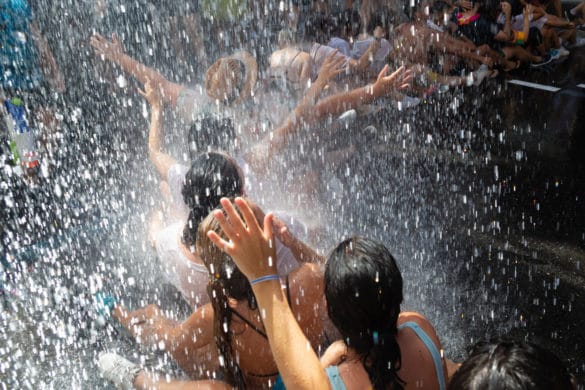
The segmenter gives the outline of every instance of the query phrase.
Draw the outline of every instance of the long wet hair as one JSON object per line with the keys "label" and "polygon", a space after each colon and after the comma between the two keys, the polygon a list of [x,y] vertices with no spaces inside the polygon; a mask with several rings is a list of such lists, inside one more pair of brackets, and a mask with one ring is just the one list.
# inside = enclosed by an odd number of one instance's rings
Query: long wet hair
{"label": "long wet hair", "polygon": [[325,292],[329,317],[341,333],[347,346],[358,354],[375,390],[403,389],[404,382],[397,373],[401,366],[401,353],[396,338],[398,330],[397,322],[403,297],[403,280],[395,260],[392,255],[384,245],[376,241],[360,237],[353,237],[342,242],[333,250],[328,259],[324,276]]}
{"label": "long wet hair", "polygon": [[189,216],[182,235],[182,244],[190,246],[195,243],[199,224],[209,213],[220,205],[220,198],[225,197],[243,195],[244,181],[241,171],[233,159],[222,153],[215,152],[199,153],[193,158],[190,169],[185,176],[185,182],[182,191],[183,198],[189,209]]}
{"label": "long wet hair", "polygon": [[551,352],[535,344],[507,339],[496,339],[489,342],[480,342],[474,346],[469,357],[456,372],[450,381],[449,388],[455,390],[492,389],[525,390],[572,390],[573,386],[569,373],[559,358]]}
{"label": "long wet hair", "polygon": [[230,330],[230,326],[233,312],[230,308],[228,299],[232,298],[239,301],[245,300],[251,310],[255,310],[257,306],[254,294],[248,280],[235,264],[232,258],[215,245],[207,236],[208,231],[214,231],[223,238],[226,238],[217,221],[210,213],[199,225],[197,240],[197,251],[209,272],[210,278],[207,289],[214,311],[214,338],[219,351],[225,373],[225,380],[232,385],[242,389],[246,387],[242,373],[232,347],[232,334]]}

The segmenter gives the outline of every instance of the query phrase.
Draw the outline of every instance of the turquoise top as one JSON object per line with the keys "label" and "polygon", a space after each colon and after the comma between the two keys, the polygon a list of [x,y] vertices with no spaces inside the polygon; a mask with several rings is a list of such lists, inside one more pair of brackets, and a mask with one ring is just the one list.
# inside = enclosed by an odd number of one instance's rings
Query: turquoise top
{"label": "turquoise top", "polygon": [[[346,390],[346,387],[339,373],[339,370],[337,366],[330,366],[326,368],[326,372],[330,382],[332,390]],[[272,390],[286,390],[285,384],[279,374],[275,383],[272,388]]]}
{"label": "turquoise top", "polygon": [[[436,346],[431,339],[422,329],[419,325],[414,322],[410,321],[399,326],[398,329],[409,328],[414,331],[424,344],[431,354],[434,363],[440,390],[446,390],[446,386],[441,355]],[[339,373],[339,370],[337,366],[331,366],[326,369],[326,372],[333,390],[346,390],[346,387]],[[285,390],[286,388],[279,374],[275,384],[272,389],[275,390]]]}
{"label": "turquoise top", "polygon": [[446,390],[445,376],[443,371],[442,358],[440,353],[436,346],[431,339],[422,329],[419,325],[414,322],[410,321],[402,324],[397,329],[403,329],[407,327],[414,331],[419,338],[421,339],[431,354],[434,362],[436,372],[440,390]]}

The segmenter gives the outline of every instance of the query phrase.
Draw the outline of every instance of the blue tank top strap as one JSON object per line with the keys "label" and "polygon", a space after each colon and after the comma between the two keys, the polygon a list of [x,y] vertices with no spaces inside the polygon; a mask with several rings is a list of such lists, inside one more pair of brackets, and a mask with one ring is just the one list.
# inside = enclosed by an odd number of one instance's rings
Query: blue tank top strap
{"label": "blue tank top strap", "polygon": [[[339,370],[337,366],[330,366],[326,368],[326,373],[330,382],[332,390],[347,390],[347,389],[339,373]],[[281,377],[279,374],[275,383],[272,388],[272,390],[287,390]]]}
{"label": "blue tank top strap", "polygon": [[332,390],[347,390],[344,382],[339,373],[339,371],[338,366],[330,366],[326,368],[326,371],[331,387]]}
{"label": "blue tank top strap", "polygon": [[407,327],[413,330],[416,334],[423,342],[431,354],[435,367],[440,390],[446,390],[446,385],[444,375],[441,355],[439,351],[434,343],[431,339],[417,323],[410,321],[400,325],[398,328],[399,330]]}

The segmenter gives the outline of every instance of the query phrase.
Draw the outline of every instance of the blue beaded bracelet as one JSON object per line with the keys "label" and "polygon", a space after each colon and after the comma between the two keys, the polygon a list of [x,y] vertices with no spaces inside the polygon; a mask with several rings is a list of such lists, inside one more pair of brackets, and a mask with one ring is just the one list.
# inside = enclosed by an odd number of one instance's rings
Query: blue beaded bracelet
{"label": "blue beaded bracelet", "polygon": [[275,274],[269,274],[271,275],[267,275],[254,279],[250,281],[250,285],[252,285],[252,286],[259,283],[272,280],[279,280],[280,278],[280,276]]}

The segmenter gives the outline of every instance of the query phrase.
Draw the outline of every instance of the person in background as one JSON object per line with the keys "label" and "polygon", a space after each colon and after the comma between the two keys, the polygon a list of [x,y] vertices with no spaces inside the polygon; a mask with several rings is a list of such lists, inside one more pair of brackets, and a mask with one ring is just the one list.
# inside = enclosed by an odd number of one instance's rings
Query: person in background
{"label": "person in background", "polygon": [[529,342],[524,342],[507,339],[496,339],[489,342],[480,342],[474,346],[470,355],[462,364],[453,376],[449,385],[449,390],[505,389],[510,390],[575,390],[576,386],[566,368],[558,357],[544,348]]}
{"label": "person in background", "polygon": [[[2,29],[0,36],[0,95],[2,110],[2,128],[4,128],[4,116],[9,115],[5,110],[5,102],[14,98],[21,102],[25,110],[28,123],[32,138],[40,140],[42,145],[47,148],[53,127],[54,115],[48,106],[50,105],[49,97],[52,92],[63,92],[65,88],[64,79],[46,40],[34,22],[34,17],[27,0],[0,0],[0,25]],[[23,171],[31,175],[39,171],[40,163],[39,150],[33,150],[37,154],[35,160],[26,161],[27,166],[23,166]],[[23,156],[14,157],[20,159],[20,163],[25,164]],[[12,138],[7,133],[6,138]]]}

